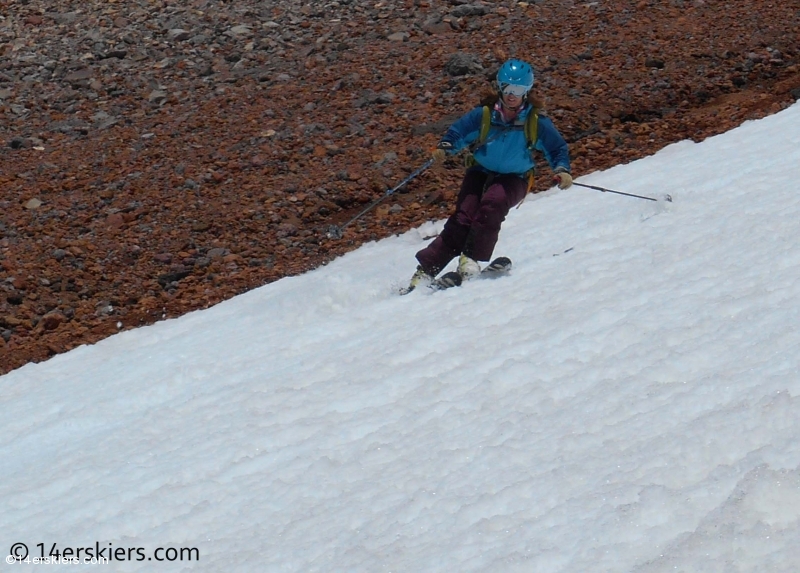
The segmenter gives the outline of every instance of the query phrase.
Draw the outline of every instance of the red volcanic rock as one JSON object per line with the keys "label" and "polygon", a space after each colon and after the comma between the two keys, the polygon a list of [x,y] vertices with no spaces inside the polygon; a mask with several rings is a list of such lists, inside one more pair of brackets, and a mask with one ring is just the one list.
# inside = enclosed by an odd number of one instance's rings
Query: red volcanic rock
{"label": "red volcanic rock", "polygon": [[109,228],[113,229],[117,229],[121,227],[125,224],[125,221],[122,214],[118,213],[110,214],[106,219],[106,224]]}
{"label": "red volcanic rock", "polygon": [[42,328],[49,331],[54,330],[61,324],[66,321],[66,317],[62,314],[58,312],[51,312],[42,317],[39,324]]}

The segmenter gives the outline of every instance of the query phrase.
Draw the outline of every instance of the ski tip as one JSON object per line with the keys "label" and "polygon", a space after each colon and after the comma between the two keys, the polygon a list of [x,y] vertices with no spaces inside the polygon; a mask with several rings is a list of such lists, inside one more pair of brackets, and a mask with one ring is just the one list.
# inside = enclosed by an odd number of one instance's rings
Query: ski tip
{"label": "ski tip", "polygon": [[461,286],[463,280],[460,274],[454,271],[453,272],[449,272],[443,275],[431,283],[429,287],[434,290],[442,290],[453,287]]}
{"label": "ski tip", "polygon": [[483,275],[504,274],[508,273],[512,267],[512,261],[507,257],[497,257],[489,263],[486,268],[484,268],[481,274]]}

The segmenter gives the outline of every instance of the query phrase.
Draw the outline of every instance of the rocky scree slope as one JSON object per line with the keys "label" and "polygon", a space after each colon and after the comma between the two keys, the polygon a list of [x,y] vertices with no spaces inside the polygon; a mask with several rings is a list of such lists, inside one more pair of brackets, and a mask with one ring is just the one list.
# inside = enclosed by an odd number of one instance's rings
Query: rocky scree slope
{"label": "rocky scree slope", "polygon": [[[576,176],[630,161],[684,138],[699,140],[791,105],[800,95],[800,9],[792,2],[725,3],[709,0],[480,2],[431,0],[383,1],[55,0],[0,0],[0,373],[127,329],[202,308],[260,285],[316,267],[360,245],[448,215],[462,170],[455,160],[428,171],[334,240],[325,235],[328,225],[341,224],[421,165],[450,121],[477,104],[494,71],[509,56],[525,58],[537,68],[537,92],[547,99],[549,113],[570,143]],[[549,188],[549,172],[542,168],[537,190]]]}

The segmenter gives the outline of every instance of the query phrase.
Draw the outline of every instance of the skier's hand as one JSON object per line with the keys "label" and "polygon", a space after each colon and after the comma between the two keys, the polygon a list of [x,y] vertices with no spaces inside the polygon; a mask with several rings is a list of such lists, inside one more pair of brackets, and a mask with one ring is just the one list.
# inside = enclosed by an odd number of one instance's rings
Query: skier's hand
{"label": "skier's hand", "polygon": [[566,171],[561,171],[563,172],[556,173],[553,178],[554,183],[556,183],[560,189],[567,189],[572,186],[573,180],[572,176]]}
{"label": "skier's hand", "polygon": [[440,141],[435,150],[433,151],[431,156],[435,163],[442,163],[447,155],[447,151],[452,149],[452,144],[447,141]]}

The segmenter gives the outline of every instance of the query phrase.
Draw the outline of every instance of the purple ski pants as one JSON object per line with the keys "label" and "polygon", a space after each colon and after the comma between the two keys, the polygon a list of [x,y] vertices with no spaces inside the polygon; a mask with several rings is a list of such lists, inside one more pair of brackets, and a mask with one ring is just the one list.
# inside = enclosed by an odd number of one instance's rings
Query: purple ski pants
{"label": "purple ski pants", "polygon": [[490,174],[474,167],[466,172],[456,203],[455,213],[447,220],[441,233],[431,244],[417,253],[416,257],[423,269],[433,276],[437,275],[451,260],[462,253],[477,261],[489,261],[498,238],[501,226],[510,209],[524,199],[527,191],[527,182],[517,175]]}

